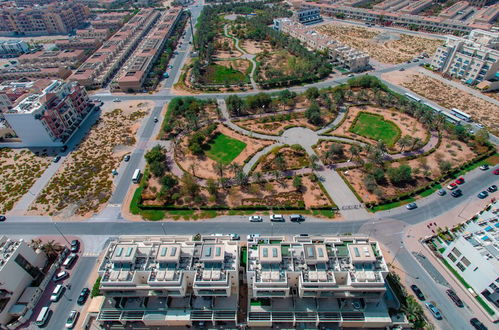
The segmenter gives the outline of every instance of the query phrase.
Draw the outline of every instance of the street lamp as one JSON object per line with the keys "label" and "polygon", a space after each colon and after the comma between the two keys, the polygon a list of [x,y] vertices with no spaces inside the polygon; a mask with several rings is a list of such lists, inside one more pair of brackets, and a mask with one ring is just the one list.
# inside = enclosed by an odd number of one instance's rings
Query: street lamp
{"label": "street lamp", "polygon": [[167,235],[165,227],[164,222],[162,222],[161,225],[163,232],[165,236]]}
{"label": "street lamp", "polygon": [[401,249],[403,248],[403,243],[401,240],[400,245],[393,258],[392,262],[389,264],[393,265],[394,261],[395,261],[396,257]]}
{"label": "street lamp", "polygon": [[72,245],[71,244],[69,241],[58,227],[56,223],[57,222],[53,222],[53,224],[55,228],[64,239],[68,244],[68,245]]}

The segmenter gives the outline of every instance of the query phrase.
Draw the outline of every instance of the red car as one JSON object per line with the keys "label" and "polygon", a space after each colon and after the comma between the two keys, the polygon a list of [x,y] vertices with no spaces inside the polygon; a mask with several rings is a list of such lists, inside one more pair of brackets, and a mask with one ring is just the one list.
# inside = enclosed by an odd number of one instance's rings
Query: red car
{"label": "red car", "polygon": [[447,189],[452,190],[457,188],[457,184],[455,183],[450,183],[447,187]]}
{"label": "red car", "polygon": [[465,181],[463,177],[459,177],[455,182],[455,183],[460,184],[466,183],[465,182]]}
{"label": "red car", "polygon": [[497,170],[496,168],[493,172],[493,174],[498,175],[499,175],[499,167]]}

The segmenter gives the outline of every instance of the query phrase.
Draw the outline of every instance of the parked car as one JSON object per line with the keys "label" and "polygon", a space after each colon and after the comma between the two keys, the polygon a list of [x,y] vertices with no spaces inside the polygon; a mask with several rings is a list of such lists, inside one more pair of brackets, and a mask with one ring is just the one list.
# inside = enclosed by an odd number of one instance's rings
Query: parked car
{"label": "parked car", "polygon": [[414,203],[410,203],[406,205],[406,207],[409,211],[410,210],[417,208],[417,204],[413,202]]}
{"label": "parked car", "polygon": [[78,305],[83,305],[86,301],[90,293],[90,289],[86,288],[83,288],[77,300]]}
{"label": "parked car", "polygon": [[76,325],[77,320],[79,316],[79,312],[75,310],[72,310],[70,313],[65,325],[66,328],[71,329]]}
{"label": "parked car", "polygon": [[124,156],[124,161],[127,162],[130,160],[130,155],[128,154]]}
{"label": "parked car", "polygon": [[450,183],[447,187],[447,189],[452,190],[456,189],[457,188],[457,184],[455,183]]}
{"label": "parked car", "polygon": [[488,192],[487,191],[484,191],[480,192],[477,196],[478,198],[483,199],[487,197],[488,196]]}
{"label": "parked car", "polygon": [[305,217],[303,215],[299,214],[294,214],[290,216],[290,220],[293,222],[300,222],[305,221]]}
{"label": "parked car", "polygon": [[6,221],[6,217],[4,215],[0,215],[0,222],[2,222]]}
{"label": "parked car", "polygon": [[234,234],[230,234],[231,241],[232,240],[240,240],[240,238],[239,234],[233,233]]}
{"label": "parked car", "polygon": [[354,77],[354,74],[348,74],[347,77]]}
{"label": "parked car", "polygon": [[63,265],[64,268],[68,269],[72,268],[72,267],[78,258],[78,255],[75,253],[71,253],[64,261],[62,265]]}
{"label": "parked car", "polygon": [[465,306],[464,305],[462,301],[452,289],[449,289],[445,291],[447,294],[456,305],[457,306],[461,308]]}
{"label": "parked car", "polygon": [[496,168],[493,172],[493,174],[498,175],[499,175],[499,167],[497,170]]}
{"label": "parked car", "polygon": [[479,167],[481,168],[479,169],[483,170],[484,170],[484,171],[489,169],[489,165],[485,164]]}
{"label": "parked car", "polygon": [[64,286],[62,284],[58,284],[54,289],[50,297],[50,301],[52,302],[56,302],[59,301],[65,290]]}
{"label": "parked car", "polygon": [[462,192],[461,189],[457,189],[457,190],[452,191],[451,195],[454,197],[457,197],[455,198],[462,196]]}
{"label": "parked car", "polygon": [[53,158],[53,162],[56,163],[62,158],[60,157],[62,156],[58,155]]}
{"label": "parked car", "polygon": [[444,189],[440,189],[437,193],[439,196],[443,196],[446,195],[446,191]]}
{"label": "parked car", "polygon": [[492,193],[498,190],[498,187],[495,185],[491,185],[491,186],[487,188],[487,191],[491,193]]}
{"label": "parked car", "polygon": [[284,222],[285,220],[284,216],[280,214],[273,214],[270,216],[270,220],[274,222]]}
{"label": "parked car", "polygon": [[442,316],[438,308],[432,304],[430,303],[425,303],[426,306],[434,317],[438,320],[441,320],[442,318]]}
{"label": "parked car", "polygon": [[477,123],[476,122],[475,126],[481,129],[485,128],[484,127],[484,125]]}
{"label": "parked car", "polygon": [[252,215],[254,216],[250,216],[249,219],[250,222],[263,222],[263,218],[261,216],[257,215]]}
{"label": "parked car", "polygon": [[116,98],[112,100],[114,101],[112,102],[120,102],[122,101],[118,98]]}
{"label": "parked car", "polygon": [[476,318],[472,318],[471,320],[470,318],[470,323],[475,329],[480,330],[487,330],[488,328],[481,322]]}
{"label": "parked car", "polygon": [[424,295],[417,285],[413,284],[412,286],[411,284],[411,288],[414,293],[419,300],[423,301],[425,300],[425,296]]}
{"label": "parked car", "polygon": [[463,177],[458,177],[460,178],[456,179],[455,183],[459,184],[460,185],[465,183],[465,181]]}
{"label": "parked car", "polygon": [[66,271],[61,271],[53,276],[52,280],[54,281],[52,282],[58,282],[63,280],[69,277],[69,273]]}
{"label": "parked car", "polygon": [[260,234],[251,234],[247,235],[247,240],[249,241],[254,239],[258,239],[260,236]]}
{"label": "parked car", "polygon": [[118,171],[115,169],[112,170],[112,175],[114,176],[118,175]]}
{"label": "parked car", "polygon": [[78,240],[75,240],[71,241],[71,247],[70,249],[72,253],[77,253],[79,250],[80,246],[80,242]]}
{"label": "parked car", "polygon": [[405,71],[405,67],[404,69],[403,67],[398,70],[400,71]]}
{"label": "parked car", "polygon": [[156,117],[154,117],[154,123],[157,123],[158,122],[158,118]]}

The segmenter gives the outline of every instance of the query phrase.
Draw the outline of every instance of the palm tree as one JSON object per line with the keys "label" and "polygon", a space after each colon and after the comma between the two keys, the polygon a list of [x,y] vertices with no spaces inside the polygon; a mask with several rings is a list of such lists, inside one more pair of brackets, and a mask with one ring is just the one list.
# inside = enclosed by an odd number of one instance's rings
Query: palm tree
{"label": "palm tree", "polygon": [[226,169],[226,165],[219,161],[212,165],[215,171],[221,179],[222,178],[225,170]]}
{"label": "palm tree", "polygon": [[261,172],[257,171],[256,170],[253,174],[253,176],[254,182],[259,183],[263,182],[262,181],[262,176],[263,176]]}
{"label": "palm tree", "polygon": [[409,146],[410,145],[412,141],[412,137],[408,135],[405,135],[399,139],[397,143],[401,148],[400,151],[402,153],[405,147]]}
{"label": "palm tree", "polygon": [[51,240],[41,246],[41,250],[50,258],[52,257],[56,257],[63,249],[63,245],[62,247],[59,243],[55,243],[55,241],[53,240]]}
{"label": "palm tree", "polygon": [[282,171],[286,169],[286,162],[283,156],[279,153],[275,158],[274,160],[278,169]]}
{"label": "palm tree", "polygon": [[231,170],[235,173],[239,172],[242,168],[239,164],[235,163],[231,163],[229,166],[230,170]]}
{"label": "palm tree", "polygon": [[350,149],[349,150],[355,160],[358,161],[360,156],[360,151],[361,153],[360,147],[355,145],[351,145]]}
{"label": "palm tree", "polygon": [[382,153],[385,153],[387,151],[387,147],[385,142],[383,140],[379,140],[377,143],[376,148],[378,150]]}
{"label": "palm tree", "polygon": [[416,146],[417,145],[422,142],[420,138],[416,137],[412,139],[412,144],[411,149],[414,150]]}
{"label": "palm tree", "polygon": [[42,245],[42,240],[40,239],[32,239],[29,245],[35,250],[40,249]]}

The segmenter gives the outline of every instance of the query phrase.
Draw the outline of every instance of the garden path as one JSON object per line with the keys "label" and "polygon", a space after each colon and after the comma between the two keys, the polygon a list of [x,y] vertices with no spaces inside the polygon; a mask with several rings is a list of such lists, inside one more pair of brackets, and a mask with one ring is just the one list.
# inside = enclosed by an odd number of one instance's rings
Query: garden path
{"label": "garden path", "polygon": [[251,71],[249,75],[252,87],[255,91],[259,89],[254,79],[254,77],[256,70],[257,64],[255,60],[253,59],[257,56],[256,55],[247,53],[239,44],[240,43],[240,39],[228,33],[228,24],[227,24],[225,25],[224,26],[224,30],[225,36],[233,39],[236,49],[242,53],[243,54],[239,58],[248,60],[252,63],[252,67]]}

